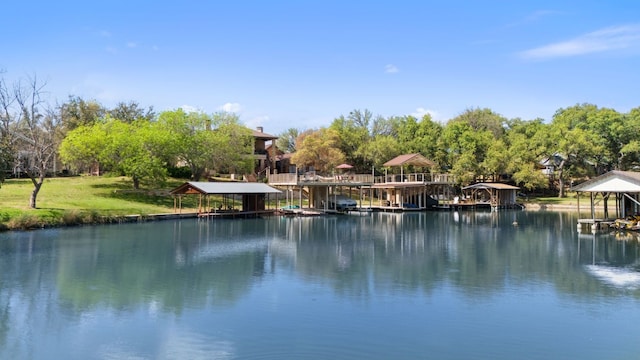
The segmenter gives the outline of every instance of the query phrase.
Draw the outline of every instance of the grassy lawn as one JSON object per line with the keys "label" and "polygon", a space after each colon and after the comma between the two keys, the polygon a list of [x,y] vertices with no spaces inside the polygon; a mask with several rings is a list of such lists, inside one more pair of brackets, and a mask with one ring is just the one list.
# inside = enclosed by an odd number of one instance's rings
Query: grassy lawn
{"label": "grassy lawn", "polygon": [[[134,190],[130,179],[123,177],[101,177],[79,176],[77,177],[51,178],[46,179],[38,195],[36,210],[28,207],[33,185],[29,179],[7,179],[0,189],[0,228],[4,223],[4,228],[27,228],[70,223],[98,222],[99,218],[105,218],[136,214],[144,215],[160,213],[172,213],[174,204],[173,198],[168,192],[185,181],[172,179],[161,189],[146,189]],[[197,196],[188,196],[183,199],[183,211],[194,211],[197,206]]]}
{"label": "grassy lawn", "polygon": [[[529,198],[524,202],[552,205],[575,205],[577,202],[576,194],[572,193],[568,193],[566,197],[562,198],[554,197],[533,197]],[[581,197],[581,202],[590,201],[585,197]]]}

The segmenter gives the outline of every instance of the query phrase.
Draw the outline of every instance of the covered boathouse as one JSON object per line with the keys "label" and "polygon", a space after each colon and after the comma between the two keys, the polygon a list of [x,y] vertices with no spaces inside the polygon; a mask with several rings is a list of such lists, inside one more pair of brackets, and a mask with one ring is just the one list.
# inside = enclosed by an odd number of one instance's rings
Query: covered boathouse
{"label": "covered boathouse", "polygon": [[[269,196],[281,194],[281,191],[263,183],[243,182],[186,182],[170,192],[174,199],[174,212],[182,212],[182,200],[185,195],[194,195],[198,196],[198,216],[207,216],[248,217],[259,215],[275,213],[277,208],[271,209],[267,209],[267,205],[269,201]],[[218,195],[217,199],[212,201],[211,195]]]}
{"label": "covered boathouse", "polygon": [[454,208],[477,207],[489,207],[493,210],[504,209],[522,208],[517,202],[517,192],[520,187],[502,183],[484,182],[467,186],[462,188],[463,198],[458,200],[454,199]]}
{"label": "covered boathouse", "polygon": [[[602,225],[608,225],[617,219],[640,213],[640,172],[624,171],[614,170],[584,182],[571,188],[577,194],[578,212],[578,231],[585,224],[590,224],[593,231],[600,229]],[[589,194],[590,204],[588,217],[582,217],[580,205],[580,196],[584,193]],[[615,201],[615,214],[613,219],[609,213],[610,209],[609,200]],[[600,207],[600,202],[602,202],[602,217],[598,217],[596,213],[596,206]]]}
{"label": "covered boathouse", "polygon": [[[441,187],[443,192],[450,194],[450,188],[453,183],[453,177],[443,174],[431,174],[431,168],[436,165],[433,161],[418,153],[400,155],[384,163],[385,173],[384,177],[377,177],[372,187],[373,192],[372,197],[377,197],[376,208],[381,211],[406,211],[434,209],[439,202],[435,199],[440,192],[436,187]],[[405,172],[405,167],[415,170],[421,168],[424,172]],[[388,169],[395,170],[390,174]]]}

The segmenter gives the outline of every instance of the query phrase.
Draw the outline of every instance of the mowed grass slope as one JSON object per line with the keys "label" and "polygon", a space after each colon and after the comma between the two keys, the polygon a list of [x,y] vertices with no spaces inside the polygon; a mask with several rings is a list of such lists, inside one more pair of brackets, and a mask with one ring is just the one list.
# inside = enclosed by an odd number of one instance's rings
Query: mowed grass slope
{"label": "mowed grass slope", "polygon": [[[29,179],[7,179],[0,189],[0,227],[15,229],[71,224],[104,222],[126,215],[143,215],[174,212],[174,201],[169,191],[185,181],[183,180],[171,180],[161,189],[148,189],[133,190],[131,179],[124,177],[109,177],[79,176],[77,177],[47,178],[42,186],[37,198],[37,209],[29,209],[29,199],[34,186]],[[188,196],[183,199],[183,212],[194,211],[198,201],[195,196]]]}

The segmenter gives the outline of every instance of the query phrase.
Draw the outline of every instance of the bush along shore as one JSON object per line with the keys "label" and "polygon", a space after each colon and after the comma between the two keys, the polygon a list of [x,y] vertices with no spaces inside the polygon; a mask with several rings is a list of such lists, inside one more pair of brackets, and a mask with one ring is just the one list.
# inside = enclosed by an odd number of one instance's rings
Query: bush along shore
{"label": "bush along shore", "polygon": [[63,226],[73,226],[87,224],[103,224],[121,222],[122,216],[108,216],[102,215],[95,211],[83,212],[75,210],[51,211],[45,216],[39,213],[35,213],[21,212],[13,216],[6,214],[0,214],[0,230],[24,230]]}
{"label": "bush along shore", "polygon": [[[197,217],[197,212],[146,214],[118,215],[112,215],[104,214],[99,211],[62,210],[50,212],[46,215],[35,213],[21,212],[13,216],[8,215],[7,212],[0,211],[0,231],[21,230],[31,230],[55,227],[89,225],[114,224],[148,221],[152,221],[185,218],[192,218]],[[524,211],[578,211],[577,205],[571,204],[559,204],[527,203]],[[585,212],[590,211],[590,204],[580,205],[580,211]],[[600,206],[595,209],[600,212],[604,209]],[[610,208],[610,210],[615,210],[615,208]]]}
{"label": "bush along shore", "polygon": [[0,213],[0,231],[25,230],[31,230],[58,227],[89,225],[116,224],[137,222],[187,218],[193,218],[197,217],[197,213],[193,212],[181,213],[144,214],[124,215],[103,215],[96,211],[82,212],[75,210],[66,210],[57,215],[43,217],[36,214],[22,213],[14,217],[3,217]]}

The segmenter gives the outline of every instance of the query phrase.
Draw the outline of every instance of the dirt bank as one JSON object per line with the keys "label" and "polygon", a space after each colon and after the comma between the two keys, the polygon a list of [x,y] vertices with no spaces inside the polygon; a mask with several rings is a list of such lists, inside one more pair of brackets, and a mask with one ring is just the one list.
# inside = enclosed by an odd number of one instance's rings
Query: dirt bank
{"label": "dirt bank", "polygon": [[[589,202],[583,203],[581,202],[579,209],[577,204],[551,204],[529,203],[525,203],[525,210],[534,211],[572,211],[576,212],[580,210],[580,212],[586,212],[590,211],[590,206]],[[596,205],[595,208],[596,211],[604,211],[604,205]],[[615,206],[609,206],[609,211],[615,211]]]}

